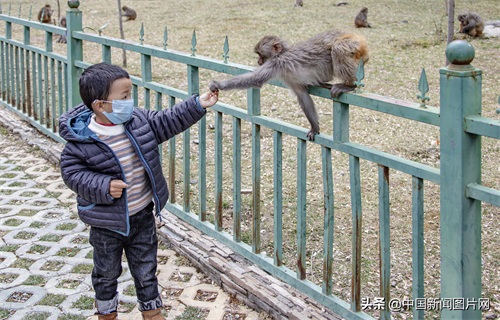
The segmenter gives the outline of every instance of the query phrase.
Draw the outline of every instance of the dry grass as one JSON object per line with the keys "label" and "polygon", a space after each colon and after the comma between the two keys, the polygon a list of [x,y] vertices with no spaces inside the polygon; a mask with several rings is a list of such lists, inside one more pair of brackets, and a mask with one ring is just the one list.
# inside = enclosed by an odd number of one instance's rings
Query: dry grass
{"label": "dry grass", "polygon": [[[164,27],[168,27],[168,49],[190,52],[192,31],[196,30],[198,55],[221,59],[224,37],[229,36],[230,61],[255,66],[253,46],[264,34],[278,34],[293,43],[329,28],[353,29],[353,18],[362,6],[369,7],[369,20],[374,28],[359,30],[368,40],[371,52],[370,62],[366,66],[365,91],[416,102],[417,87],[421,69],[425,68],[429,83],[430,105],[439,106],[439,70],[444,64],[446,24],[444,1],[430,0],[362,0],[353,0],[345,7],[334,6],[337,1],[305,0],[304,8],[293,8],[294,0],[258,1],[222,0],[218,1],[146,0],[127,3],[138,11],[138,20],[124,24],[126,38],[138,43],[141,22],[145,30],[144,43],[162,47]],[[440,132],[434,127],[354,107],[351,112],[350,140],[433,166],[439,167],[439,150],[435,148]],[[411,265],[411,176],[391,170],[391,296],[400,299],[411,297],[412,270]],[[351,222],[348,157],[335,151],[333,155],[335,192],[334,293],[347,301],[350,297],[351,249]],[[377,165],[361,160],[363,216],[362,297],[379,297]],[[308,208],[308,259],[307,263],[308,279],[320,285],[322,268],[323,202],[321,176],[320,147],[308,143]],[[425,297],[438,298],[440,289],[439,186],[425,182]],[[491,299],[492,312],[500,315],[500,270],[496,267],[500,261],[498,207],[483,204],[483,296]],[[283,170],[284,174],[283,207],[285,264],[294,271],[296,243],[296,138],[284,137]],[[500,119],[495,112],[500,88],[499,39],[492,39],[470,39],[477,55],[472,64],[483,71],[483,116]],[[262,128],[262,235],[263,251],[272,254],[273,214],[272,131]],[[262,114],[308,128],[307,121],[287,90],[265,86],[262,90]],[[81,2],[84,26],[96,29],[109,22],[102,35],[119,38],[116,1],[85,0]],[[224,118],[224,228],[230,232],[232,199],[231,152],[232,119]],[[483,138],[483,184],[500,190],[500,142]],[[185,65],[153,60],[154,80],[186,90],[187,86]],[[472,8],[470,1],[456,0],[456,13],[472,9],[488,20],[500,20],[498,0],[475,1]],[[251,127],[244,123],[242,134],[243,156],[243,189],[251,189]],[[332,133],[332,115],[331,100],[316,99],[322,133]],[[246,242],[251,243],[251,195],[242,195],[244,216],[243,235]],[[245,92],[222,92],[219,100],[246,108]],[[22,16],[26,17],[30,2],[39,7],[46,2],[56,5],[55,1],[14,1],[12,12],[17,16],[18,4],[22,2]],[[85,60],[95,62],[100,60],[100,48],[85,44]],[[138,55],[128,54],[128,69],[130,73],[140,75],[140,60]],[[213,172],[213,131],[209,131],[207,171]],[[211,78],[226,76],[200,70],[201,87],[206,86]],[[209,213],[213,212],[214,182],[210,174],[208,179]],[[197,170],[196,145],[192,144],[192,179],[196,179]],[[113,63],[121,64],[121,52],[113,49]],[[43,34],[34,33],[31,40],[43,44]],[[192,207],[196,210],[197,186],[193,186]],[[411,318],[411,313],[394,313],[398,319]],[[190,138],[196,139],[198,133],[194,127]],[[213,124],[213,112],[207,118],[208,124]],[[178,183],[176,191],[181,194],[183,185]],[[56,52],[64,49],[54,44]],[[183,140],[178,137],[179,148]],[[179,173],[175,179],[182,181]],[[3,3],[4,13],[8,5]]]}

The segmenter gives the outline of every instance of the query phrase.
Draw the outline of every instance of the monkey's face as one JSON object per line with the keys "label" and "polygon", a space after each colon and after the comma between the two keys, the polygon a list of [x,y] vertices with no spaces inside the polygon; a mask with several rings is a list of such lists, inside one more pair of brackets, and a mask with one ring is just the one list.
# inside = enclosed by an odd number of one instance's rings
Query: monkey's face
{"label": "monkey's face", "polygon": [[262,53],[257,52],[258,56],[258,65],[260,66],[264,64],[266,62],[267,58],[261,54]]}

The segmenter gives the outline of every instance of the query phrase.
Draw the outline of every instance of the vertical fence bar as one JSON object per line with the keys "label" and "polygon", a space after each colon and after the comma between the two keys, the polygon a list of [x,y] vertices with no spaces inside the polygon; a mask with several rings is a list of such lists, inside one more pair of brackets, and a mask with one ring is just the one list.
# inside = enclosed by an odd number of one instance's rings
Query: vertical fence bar
{"label": "vertical fence bar", "polygon": [[[191,135],[191,131],[192,130],[188,129],[183,132],[183,188],[183,209],[186,213],[191,211],[190,204],[190,151]],[[188,94],[191,95],[199,92],[199,71],[198,67],[187,65]]]}
{"label": "vertical fence bar", "polygon": [[43,87],[44,89],[43,82],[43,71],[42,56],[41,54],[37,54],[37,77],[36,82],[37,80],[38,98],[38,104],[34,107],[38,109],[39,121],[40,124],[43,124],[44,120],[44,94]]}
{"label": "vertical fence bar", "polygon": [[223,168],[222,151],[223,153],[223,125],[222,127],[223,120],[222,113],[217,111],[215,113],[215,134],[214,139],[215,147],[214,151],[215,155],[215,181],[214,179],[215,187],[215,209],[214,226],[215,230],[220,231],[222,230],[222,209],[223,211],[222,197]]}
{"label": "vertical fence bar", "polygon": [[199,142],[198,147],[198,190],[199,206],[199,210],[198,214],[200,221],[205,221],[207,213],[207,179],[206,158],[207,148],[206,141],[207,131],[206,116],[198,121],[198,138]]}
{"label": "vertical fence bar", "polygon": [[137,106],[139,105],[139,98],[138,89],[138,85],[134,84],[132,86],[132,98],[134,102],[134,105]]}
{"label": "vertical fence bar", "polygon": [[10,44],[6,44],[6,58],[7,56],[6,63],[6,73],[7,80],[6,78],[7,90],[7,99],[6,99],[8,103],[11,103],[13,82],[11,72],[12,66],[11,51],[12,47]]}
{"label": "vertical fence bar", "polygon": [[334,201],[333,180],[332,159],[331,148],[322,147],[322,163],[324,198],[324,237],[323,260],[323,274],[322,291],[324,295],[332,295],[333,278],[332,280],[333,262],[334,225]]}
{"label": "vertical fence bar", "polygon": [[357,312],[361,311],[361,263],[362,241],[362,212],[361,189],[360,161],[358,157],[350,155],[349,157],[350,179],[352,218],[352,266],[351,289],[351,309]]}
{"label": "vertical fence bar", "polygon": [[[412,268],[413,272],[412,283],[412,295],[413,301],[418,298],[424,298],[424,198],[423,179],[416,177],[412,177],[412,245],[413,249],[412,256]],[[413,308],[413,319],[424,319],[424,311],[420,308]]]}
{"label": "vertical fence bar", "polygon": [[[176,142],[176,138],[174,135],[168,142],[168,159],[169,165],[168,169],[169,173],[168,176],[170,188],[169,203],[176,203],[176,190],[175,181],[176,165],[175,161],[176,155],[176,148],[175,146]],[[176,104],[175,97],[169,96],[169,108],[173,107]]]}
{"label": "vertical fence bar", "polygon": [[306,141],[302,139],[297,139],[297,275],[298,279],[302,280],[306,279],[306,207],[307,201],[306,197],[307,189],[307,162]]}
{"label": "vertical fence bar", "polygon": [[[28,114],[29,118],[32,116],[31,107],[31,87],[30,78],[31,74],[30,69],[30,51],[27,49],[23,49],[22,53],[25,57],[24,56],[25,62],[24,67],[22,67],[22,86],[23,112]],[[24,26],[23,31],[23,45],[30,45],[31,39],[31,31],[30,27]]]}
{"label": "vertical fence bar", "polygon": [[51,85],[49,76],[49,60],[47,56],[43,56],[43,74],[42,81],[44,85],[43,93],[44,95],[44,100],[43,98],[44,103],[42,107],[43,107],[45,115],[45,127],[50,128],[50,112],[49,101],[50,103],[49,96],[49,89]]}
{"label": "vertical fence bar", "polygon": [[233,228],[233,240],[237,242],[241,242],[241,119],[234,117],[233,120],[233,169]]}
{"label": "vertical fence bar", "polygon": [[[44,86],[45,84],[44,92],[44,96],[45,106],[44,104],[46,118],[46,122],[45,126],[49,129],[56,127],[53,120],[54,114],[53,110],[55,110],[54,102],[55,98],[51,100],[49,96],[50,90],[54,95],[54,89],[55,81],[53,81],[53,77],[49,77],[49,58],[45,54],[44,59]],[[53,33],[46,31],[45,34],[45,41],[46,43],[45,48],[46,52],[53,52]],[[53,71],[53,59],[50,59],[52,66],[52,73]]]}
{"label": "vertical fence bar", "polygon": [[107,45],[102,45],[102,61],[104,62],[111,63],[112,59],[112,57],[111,46]]}
{"label": "vertical fence bar", "polygon": [[[152,80],[152,76],[151,55],[141,54],[141,61],[142,79],[143,83],[149,82]],[[151,106],[150,99],[151,101],[151,93],[149,88],[144,87],[144,107],[146,110],[150,110]]]}
{"label": "vertical fence bar", "polygon": [[19,73],[20,79],[20,99],[19,103],[22,111],[25,115],[27,113],[26,104],[26,85],[25,80],[26,82],[25,74],[26,70],[25,59],[25,49],[20,49],[20,55],[19,59],[20,65]]}
{"label": "vertical fence bar", "polygon": [[[58,107],[58,114],[56,118],[57,120],[63,114],[64,110],[64,98],[65,92],[63,84],[63,78],[64,76],[62,63],[61,61],[57,61],[57,66],[58,74],[57,78],[58,78]],[[57,125],[56,128],[58,127]]]}
{"label": "vertical fence bar", "polygon": [[38,96],[37,85],[37,61],[36,57],[37,57],[36,53],[33,51],[31,52],[32,62],[32,74],[31,72],[32,79],[31,84],[32,82],[32,89],[33,95],[32,104],[32,108],[34,120],[38,120],[39,118],[37,107]]}
{"label": "vertical fence bar", "polygon": [[345,142],[349,141],[349,117],[350,119],[349,110],[349,105],[335,101],[333,103],[334,114],[333,119],[334,119],[333,124],[333,130],[334,140],[340,142]]}
{"label": "vertical fence bar", "polygon": [[20,55],[19,53],[20,49],[17,45],[14,52],[15,68],[14,66],[15,72],[15,93],[16,97],[15,98],[15,102],[14,106],[15,106],[17,110],[23,110],[21,109],[20,96],[20,85],[21,87],[20,73],[22,73],[19,66]]}
{"label": "vertical fence bar", "polygon": [[[482,110],[481,101],[482,71],[475,68],[470,64],[474,58],[474,49],[470,43],[463,41],[452,41],[447,47],[446,55],[451,65],[440,70],[440,105],[441,119],[440,142],[441,152],[440,160],[441,176],[440,190],[441,262],[441,297],[446,299],[465,298],[468,306],[469,301],[479,301],[481,297],[481,268],[481,201],[465,197],[465,191],[468,183],[481,183],[481,136],[467,133],[464,129],[464,117],[471,115],[480,115]],[[481,319],[481,311],[478,306],[454,310],[447,308],[443,309],[441,315],[442,319]]]}
{"label": "vertical fence bar", "polygon": [[1,42],[0,45],[0,55],[1,63],[0,65],[2,73],[1,78],[1,94],[2,100],[6,101],[6,88],[7,90],[6,81],[6,51],[5,46],[6,46],[5,42]]}
{"label": "vertical fence bar", "polygon": [[391,320],[389,305],[390,297],[390,212],[389,189],[389,168],[385,166],[379,165],[378,169],[379,183],[378,189],[379,189],[379,230],[380,270],[380,295],[384,300],[384,306],[383,310],[380,310],[382,320]]}
{"label": "vertical fence bar", "polygon": [[[10,76],[11,62],[10,53],[11,45],[10,45],[6,43],[5,46],[5,51],[6,61],[5,65],[6,77],[5,81],[6,85],[6,96],[5,100],[10,103],[11,95],[11,80]],[[5,31],[6,39],[11,39],[12,37],[12,23],[7,21],[6,22]]]}
{"label": "vertical fence bar", "polygon": [[[157,111],[161,111],[162,109],[162,104],[163,96],[161,92],[156,92],[155,105],[155,110]],[[158,150],[160,159],[160,163],[163,163],[163,147],[161,143],[158,147]]]}
{"label": "vertical fence bar", "polygon": [[274,149],[273,155],[274,159],[274,256],[274,264],[280,267],[283,263],[283,237],[282,239],[283,225],[282,220],[283,206],[282,185],[283,181],[282,164],[282,154],[283,150],[282,133],[277,131],[275,131],[273,135]]}
{"label": "vertical fence bar", "polygon": [[78,9],[79,1],[68,1],[69,8],[66,13],[67,21],[67,62],[68,66],[67,69],[68,73],[66,79],[68,83],[68,90],[66,91],[68,100],[68,108],[72,108],[82,101],[79,94],[79,85],[78,80],[82,72],[75,64],[75,62],[83,60],[83,45],[82,41],[74,38],[73,36],[73,32],[78,32],[82,31],[82,12]]}
{"label": "vertical fence bar", "polygon": [[[252,219],[253,223],[252,228],[252,252],[258,254],[261,252],[261,247],[260,234],[261,228],[260,223],[261,221],[260,199],[261,179],[260,162],[261,144],[260,143],[261,137],[260,130],[260,126],[252,122],[252,199]],[[260,115],[260,90],[255,88],[247,89],[247,95],[248,113],[252,116],[256,116]]]}
{"label": "vertical fence bar", "polygon": [[[51,79],[50,83],[51,99],[51,122],[50,120],[51,128],[52,132],[56,132],[56,119],[58,118],[58,114],[56,112],[56,90],[59,90],[56,86],[56,81],[55,79],[56,75],[55,64],[55,60],[51,58],[50,61],[50,66],[51,72],[50,70]],[[62,94],[62,92],[59,93]]]}

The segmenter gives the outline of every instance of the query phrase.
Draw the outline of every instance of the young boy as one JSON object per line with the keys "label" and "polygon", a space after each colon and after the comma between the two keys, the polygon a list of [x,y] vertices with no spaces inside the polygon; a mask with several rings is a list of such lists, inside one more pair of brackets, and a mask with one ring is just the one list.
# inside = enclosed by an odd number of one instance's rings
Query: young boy
{"label": "young boy", "polygon": [[157,239],[153,209],[158,217],[168,198],[168,189],[159,157],[158,145],[190,127],[206,114],[205,108],[213,106],[218,100],[218,92],[208,92],[200,96],[193,96],[171,108],[160,111],[150,111],[134,107],[131,97],[132,83],[128,73],[120,67],[106,63],[101,63],[91,66],[83,72],[79,81],[80,93],[83,102],[60,117],[60,136],[68,141],[61,155],[61,167],[62,177],[67,186],[77,194],[77,206],[80,219],[90,226],[89,242],[94,247],[92,281],[95,292],[98,319],[117,319],[117,280],[122,272],[121,262],[123,250],[136,288],[139,309],[144,319],[160,320],[165,318],[161,315],[162,302],[156,276],[157,262]]}

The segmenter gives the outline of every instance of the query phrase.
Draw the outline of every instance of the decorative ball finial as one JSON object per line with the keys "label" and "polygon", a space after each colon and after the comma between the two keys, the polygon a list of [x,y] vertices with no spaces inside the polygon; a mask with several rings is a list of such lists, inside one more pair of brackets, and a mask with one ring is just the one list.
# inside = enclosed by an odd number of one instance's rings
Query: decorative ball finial
{"label": "decorative ball finial", "polygon": [[467,65],[471,63],[475,55],[475,51],[473,47],[469,42],[462,40],[456,40],[449,43],[446,48],[445,53],[447,58],[452,64],[457,65]]}
{"label": "decorative ball finial", "polygon": [[68,6],[73,9],[77,9],[79,7],[80,3],[80,1],[76,0],[69,0],[68,2]]}

